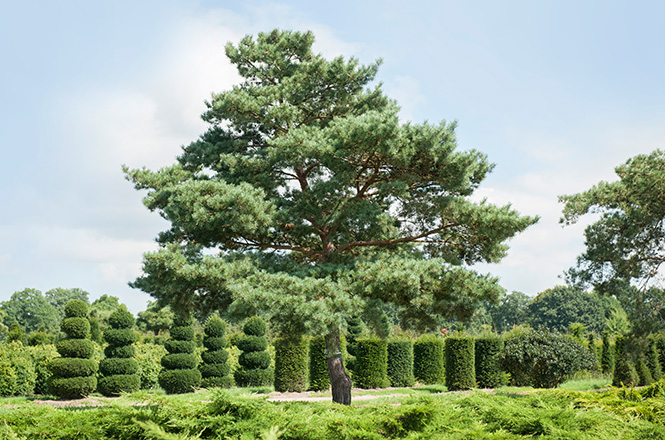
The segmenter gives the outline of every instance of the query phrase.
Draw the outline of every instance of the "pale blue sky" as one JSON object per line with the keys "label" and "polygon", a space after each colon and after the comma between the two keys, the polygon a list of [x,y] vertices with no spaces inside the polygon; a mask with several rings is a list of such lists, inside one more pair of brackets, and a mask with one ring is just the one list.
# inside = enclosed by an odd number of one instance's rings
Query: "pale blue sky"
{"label": "pale blue sky", "polygon": [[4,2],[0,22],[0,94],[3,104],[0,110],[0,302],[23,288],[81,287],[95,298],[103,294],[117,295],[135,312],[144,308],[148,296],[126,286],[140,273],[141,253],[154,248],[153,238],[166,225],[141,205],[141,197],[122,176],[120,165],[158,167],[172,163],[181,146],[196,138],[206,128],[198,118],[210,93],[231,87],[236,77],[222,54],[225,42],[274,28],[313,30],[317,37],[316,49],[328,56],[354,56],[367,63],[381,57],[384,62],[379,75],[387,94],[401,102],[403,120],[458,120],[459,148],[483,150],[497,166],[479,193],[498,205],[510,202],[523,213],[543,216],[540,223],[512,241],[510,255],[500,264],[480,268],[500,276],[504,287],[533,295],[562,281],[557,278],[583,249],[582,227],[560,228],[557,195],[582,191],[602,179],[613,179],[613,167],[634,155],[665,147],[665,24],[665,7],[662,2],[560,1],[349,1],[327,2],[295,1],[32,1]]}

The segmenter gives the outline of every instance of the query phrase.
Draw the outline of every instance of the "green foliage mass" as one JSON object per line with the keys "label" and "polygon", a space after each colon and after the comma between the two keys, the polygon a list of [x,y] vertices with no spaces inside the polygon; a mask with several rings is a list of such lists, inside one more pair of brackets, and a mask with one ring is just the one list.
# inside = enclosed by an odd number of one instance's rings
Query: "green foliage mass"
{"label": "green foliage mass", "polygon": [[415,379],[413,371],[413,363],[414,359],[413,350],[413,340],[404,338],[400,339],[396,338],[387,341],[387,375],[391,386],[396,387],[406,387],[413,386]]}
{"label": "green foliage mass", "polygon": [[356,59],[327,59],[313,52],[314,34],[276,30],[226,45],[226,56],[237,69],[241,81],[231,89],[213,94],[202,117],[210,126],[197,140],[185,146],[175,165],[155,171],[125,168],[125,174],[138,190],[148,190],[143,203],[168,221],[171,228],[158,236],[159,250],[145,254],[143,273],[132,285],[177,310],[214,310],[245,315],[264,312],[278,334],[327,334],[336,345],[346,316],[388,302],[400,307],[400,318],[405,325],[432,326],[442,317],[469,318],[480,303],[497,298],[503,291],[496,278],[475,272],[468,266],[481,262],[499,262],[506,254],[508,240],[538,220],[520,215],[508,205],[498,206],[471,197],[493,167],[482,152],[458,150],[454,123],[400,123],[398,104],[386,97],[379,86],[373,84],[380,62],[362,66]]}
{"label": "green foliage mass", "polygon": [[330,379],[328,373],[327,363],[325,353],[325,341],[323,336],[317,336],[310,339],[309,356],[309,386],[308,390],[319,391],[328,390],[330,387]]}
{"label": "green foliage mass", "polygon": [[309,349],[309,339],[300,335],[292,335],[279,337],[274,341],[275,353],[274,387],[276,391],[285,392],[302,392],[306,390],[308,377]]}
{"label": "green foliage mass", "polygon": [[456,335],[447,337],[445,343],[445,380],[446,386],[450,391],[475,388],[476,384],[475,369],[475,340],[472,336]]}
{"label": "green foliage mass", "polygon": [[385,340],[376,338],[364,338],[356,341],[356,361],[353,378],[354,385],[360,388],[384,388],[390,385],[387,373],[388,364],[387,343]]}
{"label": "green foliage mass", "polygon": [[504,349],[499,359],[502,368],[510,374],[512,384],[519,386],[532,386],[542,388],[553,388],[578,371],[593,368],[595,361],[594,355],[585,346],[568,336],[544,330],[522,329],[516,329],[506,336]]}
{"label": "green foliage mass", "polygon": [[26,333],[38,331],[41,326],[49,333],[57,333],[59,329],[60,316],[57,309],[52,305],[48,301],[40,291],[36,289],[23,289],[25,290],[13,293],[9,300],[5,301],[0,304],[0,308],[3,312],[3,323],[9,328],[13,322],[18,322]]}
{"label": "green foliage mass", "polygon": [[171,335],[171,339],[165,342],[165,347],[168,353],[162,357],[161,362],[164,368],[160,373],[158,379],[159,385],[169,394],[179,394],[192,392],[198,388],[201,382],[202,378],[201,372],[197,369],[198,360],[195,354],[196,344],[193,340],[195,332],[186,330],[191,328],[192,320],[191,315],[184,312],[175,316],[173,321],[175,330]]}
{"label": "green foliage mass", "polygon": [[504,340],[499,336],[494,334],[492,335],[484,335],[477,338],[475,342],[475,373],[477,384],[479,388],[497,388],[504,385],[504,375],[499,364],[498,358],[502,351],[504,346]]}
{"label": "green foliage mass", "polygon": [[203,362],[199,367],[202,375],[202,386],[207,388],[216,387],[223,387],[227,388],[233,385],[233,379],[228,361],[229,357],[229,353],[225,348],[227,345],[227,340],[225,336],[226,330],[226,323],[216,315],[212,315],[206,321],[204,328],[205,335],[203,341],[203,345],[207,349],[200,354]]}
{"label": "green foliage mass", "polygon": [[109,344],[106,351],[107,357],[100,362],[100,371],[102,376],[99,380],[98,389],[104,396],[118,396],[122,394],[137,391],[141,385],[141,377],[139,373],[139,363],[133,359],[135,352],[134,344],[138,338],[138,334],[131,328],[135,321],[133,316],[123,304],[110,314],[108,321],[110,328],[103,333],[104,340]]}
{"label": "green foliage mass", "polygon": [[639,380],[638,374],[627,350],[628,339],[623,336],[616,337],[615,346],[616,361],[613,373],[612,385],[618,387],[625,386],[627,387],[637,385]]}
{"label": "green foliage mass", "polygon": [[245,333],[237,342],[237,346],[242,352],[238,359],[239,367],[235,370],[234,375],[235,383],[239,386],[243,387],[252,386],[261,386],[272,385],[274,380],[274,372],[270,367],[271,360],[269,354],[266,350],[268,344],[265,337],[266,329],[266,324],[259,316],[254,316],[247,319],[243,327]]}
{"label": "green foliage mass", "polygon": [[422,384],[431,384],[444,383],[445,379],[445,363],[444,359],[445,349],[444,340],[436,335],[423,335],[414,342],[414,375],[416,380]]}

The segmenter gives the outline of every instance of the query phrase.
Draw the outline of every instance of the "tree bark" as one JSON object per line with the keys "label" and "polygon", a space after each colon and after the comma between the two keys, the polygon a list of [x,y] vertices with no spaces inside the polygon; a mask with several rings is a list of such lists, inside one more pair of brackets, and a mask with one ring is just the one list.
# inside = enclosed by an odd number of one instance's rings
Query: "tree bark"
{"label": "tree bark", "polygon": [[332,398],[333,402],[345,405],[351,405],[351,389],[352,385],[350,377],[346,373],[343,365],[341,353],[340,332],[338,326],[332,326],[325,338],[325,349],[328,372],[330,379],[332,390]]}

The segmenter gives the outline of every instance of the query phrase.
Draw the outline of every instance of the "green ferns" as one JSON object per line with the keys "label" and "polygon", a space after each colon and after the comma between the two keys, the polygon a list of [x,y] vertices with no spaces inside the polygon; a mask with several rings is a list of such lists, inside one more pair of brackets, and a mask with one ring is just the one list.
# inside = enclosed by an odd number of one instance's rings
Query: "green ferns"
{"label": "green ferns", "polygon": [[92,359],[94,352],[95,345],[91,340],[87,339],[90,331],[90,326],[87,316],[88,311],[86,303],[80,300],[70,300],[65,307],[65,317],[61,324],[61,329],[68,336],[56,344],[56,348],[61,357],[52,359],[49,366],[52,375],[48,383],[49,392],[57,397],[67,399],[85,398],[97,388],[97,363]]}
{"label": "green ferns", "polygon": [[139,363],[134,359],[135,353],[135,343],[139,337],[132,329],[135,321],[133,315],[123,305],[109,316],[109,327],[102,336],[108,345],[105,351],[106,358],[101,361],[99,366],[102,376],[99,380],[98,388],[99,392],[106,396],[118,396],[123,393],[130,393],[138,390],[141,385],[141,378],[139,374]]}

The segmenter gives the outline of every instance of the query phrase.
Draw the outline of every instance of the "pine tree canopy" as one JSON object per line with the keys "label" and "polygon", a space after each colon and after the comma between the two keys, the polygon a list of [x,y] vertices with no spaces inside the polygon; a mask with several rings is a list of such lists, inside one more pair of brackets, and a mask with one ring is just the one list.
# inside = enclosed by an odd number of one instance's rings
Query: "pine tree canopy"
{"label": "pine tree canopy", "polygon": [[157,171],[124,168],[126,176],[139,190],[148,190],[143,203],[169,221],[172,227],[159,235],[160,250],[145,254],[143,273],[132,285],[175,307],[251,314],[262,310],[282,330],[321,332],[342,324],[344,317],[385,301],[401,306],[403,320],[410,325],[429,325],[434,315],[469,317],[478,303],[495,298],[503,291],[496,278],[473,271],[470,266],[478,262],[499,262],[507,253],[506,241],[537,221],[536,217],[521,216],[513,209],[470,198],[493,167],[484,154],[474,150],[458,151],[454,123],[401,123],[398,104],[384,95],[379,84],[371,87],[381,62],[363,66],[355,59],[326,59],[312,52],[313,34],[276,30],[226,45],[226,54],[244,80],[230,90],[213,94],[202,117],[210,128],[184,149],[174,165]]}

